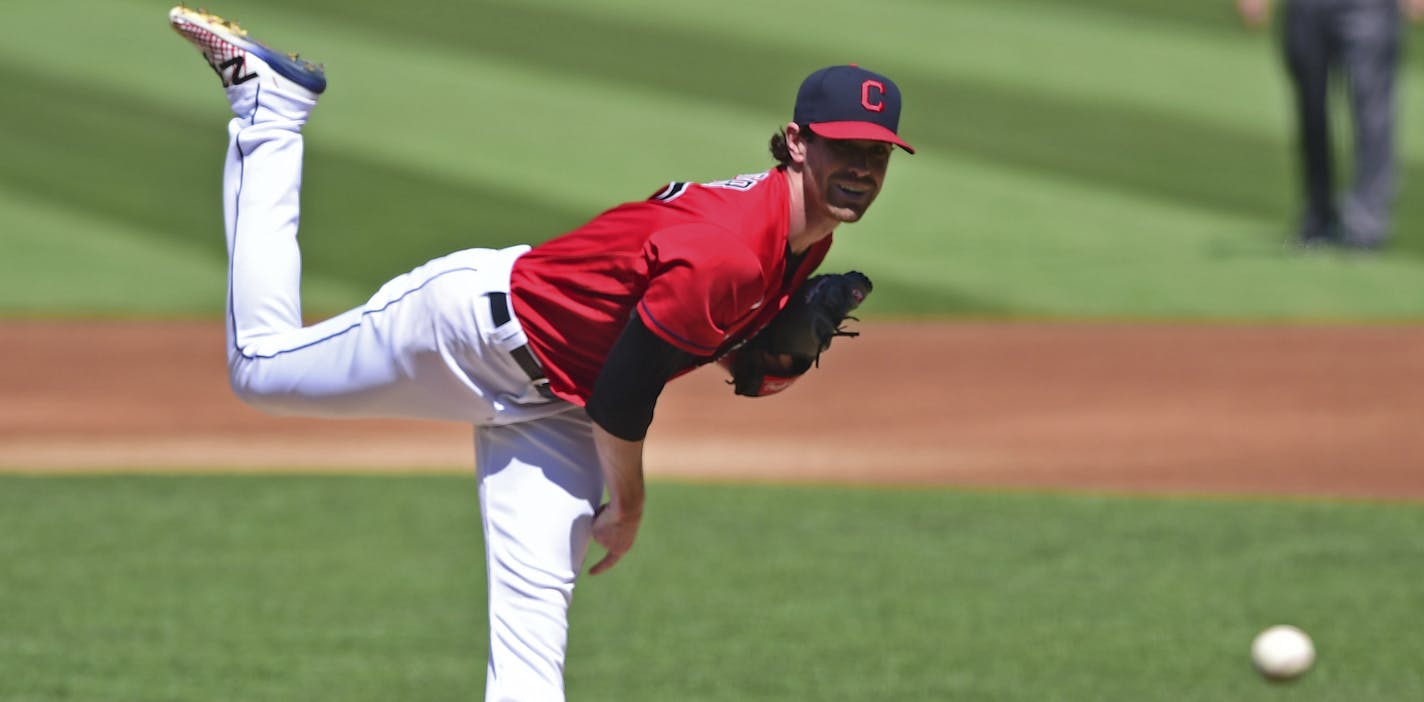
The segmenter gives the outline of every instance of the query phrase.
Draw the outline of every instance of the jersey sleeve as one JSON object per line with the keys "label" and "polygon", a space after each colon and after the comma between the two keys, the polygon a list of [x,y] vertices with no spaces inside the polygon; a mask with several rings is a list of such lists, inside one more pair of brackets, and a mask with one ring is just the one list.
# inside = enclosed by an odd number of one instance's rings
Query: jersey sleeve
{"label": "jersey sleeve", "polygon": [[611,434],[627,441],[643,440],[652,421],[656,403],[666,383],[681,370],[693,364],[688,353],[669,344],[648,330],[639,316],[633,315],[608,355],[586,404],[586,411],[593,421]]}
{"label": "jersey sleeve", "polygon": [[759,259],[738,239],[725,230],[709,225],[687,225],[659,231],[649,238],[645,251],[649,261],[649,282],[636,311],[646,327],[661,339],[686,352],[701,357],[712,356],[723,343],[737,320],[756,308],[760,301],[763,274]]}

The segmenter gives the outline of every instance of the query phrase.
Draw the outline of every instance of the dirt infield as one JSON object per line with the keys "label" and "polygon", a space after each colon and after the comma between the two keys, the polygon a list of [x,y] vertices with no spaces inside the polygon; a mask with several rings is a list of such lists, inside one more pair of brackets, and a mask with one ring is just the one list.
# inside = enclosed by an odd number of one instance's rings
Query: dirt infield
{"label": "dirt infield", "polygon": [[[704,369],[668,386],[648,443],[648,474],[706,479],[913,483],[1130,490],[1332,495],[1418,499],[1424,496],[1424,327],[1278,327],[884,323],[863,325],[860,339],[839,342],[818,370],[783,395],[755,400],[734,397],[717,372]],[[240,404],[227,390],[220,323],[100,323],[0,322],[0,470],[39,472],[86,470],[472,470],[470,429],[464,425],[390,421],[329,421],[268,418]]]}

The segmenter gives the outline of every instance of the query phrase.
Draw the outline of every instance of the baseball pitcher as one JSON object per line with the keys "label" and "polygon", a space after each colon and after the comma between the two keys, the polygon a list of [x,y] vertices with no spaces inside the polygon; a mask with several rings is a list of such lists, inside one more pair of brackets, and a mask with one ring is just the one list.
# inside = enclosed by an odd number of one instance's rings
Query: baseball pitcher
{"label": "baseball pitcher", "polygon": [[858,221],[876,198],[895,147],[914,152],[897,134],[901,94],[891,79],[855,66],[834,66],[813,72],[798,89],[792,120],[771,139],[775,168],[712,183],[671,182],[646,199],[614,207],[572,231],[533,247],[464,250],[433,260],[384,284],[363,306],[306,328],[301,321],[298,229],[304,127],[327,83],[322,67],[267,47],[220,17],[179,6],[168,15],[173,28],[199,50],[220,78],[232,110],[222,192],[228,254],[227,352],[231,387],[242,400],[271,414],[325,417],[397,417],[463,421],[474,425],[480,502],[487,552],[490,637],[486,700],[562,700],[568,607],[590,540],[607,551],[589,570],[594,575],[613,567],[632,548],[644,509],[643,442],[659,395],[667,381],[713,361],[731,372],[734,393],[759,397],[786,388],[815,364],[873,286],[862,273],[811,275],[826,255],[838,224]]}

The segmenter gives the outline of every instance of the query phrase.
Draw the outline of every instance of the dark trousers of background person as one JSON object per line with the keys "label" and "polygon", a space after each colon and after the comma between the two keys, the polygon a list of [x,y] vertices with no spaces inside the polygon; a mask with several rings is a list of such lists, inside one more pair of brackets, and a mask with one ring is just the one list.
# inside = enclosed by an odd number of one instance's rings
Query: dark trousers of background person
{"label": "dark trousers of background person", "polygon": [[[1395,78],[1400,57],[1403,25],[1397,0],[1288,0],[1284,7],[1283,27],[1285,55],[1295,89],[1306,206],[1298,236],[1306,243],[1337,241],[1351,247],[1375,248],[1383,245],[1389,232],[1396,181],[1394,132]],[[1328,99],[1331,76],[1342,70],[1350,98],[1354,132],[1354,182],[1337,207],[1334,199],[1335,181],[1330,135]]]}

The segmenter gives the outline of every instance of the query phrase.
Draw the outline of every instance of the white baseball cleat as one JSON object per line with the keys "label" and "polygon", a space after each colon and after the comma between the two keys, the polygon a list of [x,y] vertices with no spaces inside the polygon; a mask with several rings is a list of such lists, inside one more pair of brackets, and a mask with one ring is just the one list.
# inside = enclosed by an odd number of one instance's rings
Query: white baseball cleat
{"label": "white baseball cleat", "polygon": [[252,38],[236,23],[199,9],[195,10],[179,4],[170,11],[169,18],[172,27],[199,50],[227,88],[254,80],[283,89],[292,90],[296,88],[314,98],[325,90],[327,83],[323,67],[300,58],[295,54],[279,52]]}

